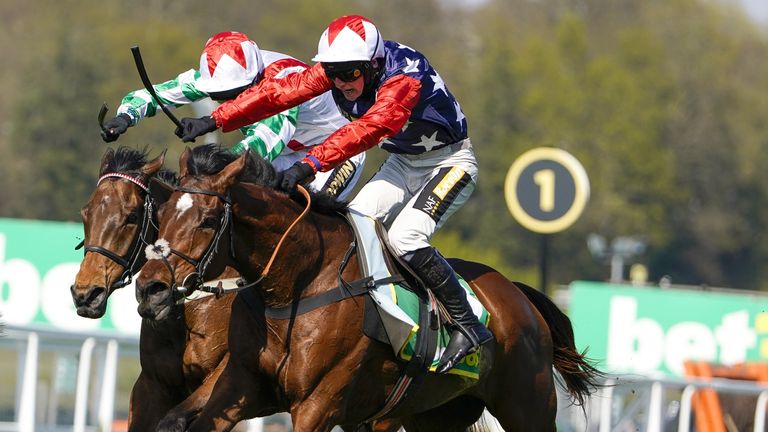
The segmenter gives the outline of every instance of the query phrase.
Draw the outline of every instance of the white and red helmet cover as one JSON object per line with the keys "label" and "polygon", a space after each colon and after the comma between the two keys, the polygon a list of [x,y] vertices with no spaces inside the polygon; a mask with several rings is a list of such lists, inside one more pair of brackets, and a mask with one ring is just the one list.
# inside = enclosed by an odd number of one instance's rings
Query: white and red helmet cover
{"label": "white and red helmet cover", "polygon": [[338,18],[331,22],[322,35],[318,44],[318,53],[311,61],[331,63],[355,61],[367,61],[384,57],[383,39],[376,26],[365,17],[357,15],[351,15]]}
{"label": "white and red helmet cover", "polygon": [[244,34],[239,32],[230,31],[216,34],[207,41],[200,59],[200,77],[196,83],[198,89],[207,93],[212,93],[226,91],[249,85],[257,76],[263,72],[264,66],[260,50],[257,45]]}

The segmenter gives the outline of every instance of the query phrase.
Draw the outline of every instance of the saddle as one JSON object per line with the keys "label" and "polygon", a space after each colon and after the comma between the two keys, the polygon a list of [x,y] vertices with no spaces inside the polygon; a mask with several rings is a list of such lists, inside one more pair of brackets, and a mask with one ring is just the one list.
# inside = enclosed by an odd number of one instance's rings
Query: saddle
{"label": "saddle", "polygon": [[[434,370],[442,353],[450,338],[450,331],[442,325],[450,319],[429,290],[425,289],[418,277],[394,252],[388,243],[386,231],[382,224],[377,220],[350,210],[346,216],[354,230],[357,254],[364,277],[372,277],[375,283],[366,299],[364,331],[367,336],[391,346],[399,359],[413,363],[415,358],[421,364],[419,368]],[[477,379],[479,375],[477,353],[472,353],[448,373]],[[459,276],[460,282],[467,292],[470,305],[482,323],[487,325],[490,317],[467,283]]]}

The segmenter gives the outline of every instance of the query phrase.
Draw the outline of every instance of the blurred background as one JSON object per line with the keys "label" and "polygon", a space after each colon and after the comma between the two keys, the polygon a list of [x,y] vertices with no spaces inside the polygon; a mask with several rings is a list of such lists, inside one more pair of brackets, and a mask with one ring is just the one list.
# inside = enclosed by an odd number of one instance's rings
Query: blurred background
{"label": "blurred background", "polygon": [[[263,49],[285,52],[309,63],[324,27],[336,16],[355,13],[370,17],[385,37],[413,47],[427,55],[463,108],[481,169],[478,187],[469,202],[440,230],[434,242],[444,254],[488,263],[509,277],[547,290],[573,318],[579,347],[596,346],[591,353],[599,360],[609,357],[611,336],[589,333],[590,317],[601,316],[609,333],[612,306],[632,317],[623,328],[631,330],[629,351],[638,354],[649,331],[642,311],[656,310],[666,297],[637,300],[634,310],[608,296],[623,289],[679,286],[681,292],[711,293],[745,300],[712,320],[712,335],[720,327],[744,333],[744,328],[721,325],[733,311],[749,310],[746,320],[754,340],[743,360],[766,360],[768,351],[758,336],[763,326],[768,333],[767,303],[761,292],[768,290],[768,200],[768,88],[768,3],[764,0],[434,0],[303,0],[217,1],[188,0],[80,1],[6,0],[0,3],[0,89],[0,229],[0,319],[7,322],[5,345],[0,344],[0,364],[10,385],[0,392],[0,420],[16,431],[28,334],[22,328],[39,326],[54,341],[67,341],[71,334],[96,334],[96,345],[118,334],[125,374],[117,379],[117,417],[124,416],[128,391],[136,374],[134,341],[138,331],[135,309],[94,324],[76,316],[67,290],[82,255],[69,250],[82,238],[79,211],[93,189],[105,146],[99,136],[96,116],[103,101],[113,113],[125,93],[142,87],[129,48],[139,44],[151,79],[159,83],[197,66],[206,38],[219,31],[234,30],[246,33]],[[548,277],[541,287],[541,235],[527,230],[511,217],[504,199],[504,177],[517,156],[536,147],[558,147],[579,159],[589,178],[591,195],[582,215],[567,230],[547,236]],[[37,395],[70,388],[57,402],[69,406],[51,420],[51,397],[39,403],[35,415],[54,429],[74,417],[76,371],[82,350],[80,342],[41,348]],[[183,147],[170,120],[160,115],[130,129],[116,144],[149,149],[151,157],[168,148],[167,166],[173,170]],[[28,300],[31,283],[19,280],[19,259],[33,264],[41,294],[35,297],[59,306],[31,306],[22,319],[17,305]],[[707,303],[695,309],[684,294],[669,314],[691,313],[690,322],[708,314]],[[378,147],[368,152],[367,172],[373,173],[386,155]],[[652,370],[670,376],[683,376],[682,359]],[[239,139],[236,133],[217,135],[223,144],[232,144]],[[656,317],[664,336],[675,325]],[[200,115],[187,106],[178,111],[178,117]],[[615,363],[612,371],[645,372]],[[722,346],[715,345],[711,361],[721,361]],[[590,300],[578,312],[577,291]],[[631,247],[627,254],[618,250],[629,239]],[[730,302],[714,296],[714,305]],[[611,282],[598,289],[589,283]]]}
{"label": "blurred background", "polygon": [[[341,13],[362,13],[378,24],[384,36],[424,51],[463,106],[481,165],[481,180],[473,197],[439,234],[440,245],[448,252],[484,260],[520,279],[531,280],[536,273],[535,237],[510,218],[500,193],[505,173],[516,156],[535,146],[556,146],[571,152],[585,167],[592,186],[591,201],[577,224],[551,241],[553,284],[580,278],[606,278],[607,266],[593,258],[584,244],[590,232],[607,237],[640,236],[648,246],[642,259],[653,281],[667,274],[674,282],[751,289],[768,288],[763,265],[768,249],[763,229],[768,219],[768,176],[764,175],[768,137],[768,22],[763,14],[748,15],[738,0],[703,0],[453,1],[229,1],[223,2],[142,0],[93,4],[71,1],[6,0],[0,4],[2,69],[0,73],[0,154],[4,187],[0,193],[0,217],[79,221],[79,209],[91,192],[105,144],[99,138],[95,119],[99,106],[106,100],[112,114],[127,91],[142,88],[129,49],[139,44],[151,79],[159,83],[197,65],[206,38],[224,29],[246,32],[261,48],[286,52],[309,63],[325,25]],[[171,162],[184,149],[168,119],[158,116],[129,131],[117,144],[149,147],[155,154],[168,147]],[[179,116],[196,115],[188,107]],[[221,138],[232,143],[237,133]],[[377,169],[375,158],[367,167]],[[383,152],[374,148],[372,158]]]}

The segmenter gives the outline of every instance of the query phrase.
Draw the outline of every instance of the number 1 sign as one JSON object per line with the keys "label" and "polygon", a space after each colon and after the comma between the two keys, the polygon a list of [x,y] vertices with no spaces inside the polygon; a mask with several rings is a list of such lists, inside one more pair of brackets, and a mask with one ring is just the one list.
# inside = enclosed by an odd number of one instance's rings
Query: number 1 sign
{"label": "number 1 sign", "polygon": [[505,186],[505,199],[512,216],[524,227],[536,233],[549,234],[564,230],[574,223],[581,214],[589,198],[589,181],[585,170],[575,157],[562,149],[545,147],[540,147],[526,152],[513,162],[506,177]]}

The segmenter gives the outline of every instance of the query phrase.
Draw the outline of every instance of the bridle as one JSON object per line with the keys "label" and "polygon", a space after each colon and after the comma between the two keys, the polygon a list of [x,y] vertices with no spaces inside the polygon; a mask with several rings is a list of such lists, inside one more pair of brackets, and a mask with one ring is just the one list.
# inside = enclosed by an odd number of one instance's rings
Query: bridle
{"label": "bridle", "polygon": [[[173,283],[170,289],[183,296],[201,288],[204,282],[203,277],[208,266],[214,257],[225,231],[229,233],[230,241],[230,255],[234,258],[234,247],[232,241],[232,205],[229,194],[225,195],[212,191],[193,188],[179,187],[175,187],[176,191],[193,194],[202,194],[216,197],[224,203],[224,210],[219,222],[219,225],[210,244],[201,258],[196,259],[173,248],[163,240],[159,239],[153,245],[148,245],[146,249],[147,259],[161,259],[171,274]],[[193,266],[195,271],[186,276],[180,285],[177,284],[177,279],[174,268],[167,259],[170,254],[176,255]],[[186,285],[191,280],[191,286]]]}
{"label": "bridle", "polygon": [[[201,194],[216,197],[224,203],[224,211],[220,219],[219,225],[214,237],[203,256],[199,259],[195,259],[171,247],[165,240],[159,239],[154,244],[146,246],[147,259],[161,259],[169,271],[172,277],[171,291],[185,296],[196,290],[200,290],[218,295],[225,291],[220,284],[216,287],[204,285],[203,275],[219,248],[219,243],[225,232],[229,232],[230,257],[235,258],[232,228],[232,203],[228,192],[224,195],[217,192],[194,188],[179,187],[175,187],[176,191],[194,194]],[[288,227],[275,247],[271,257],[258,279],[252,282],[240,284],[234,290],[239,291],[260,284],[268,274],[271,267],[282,244],[292,229],[308,212],[311,205],[311,198],[307,190],[302,185],[297,185],[297,190],[303,195],[307,202],[306,207],[293,223]],[[176,255],[193,266],[195,271],[186,276],[180,285],[177,284],[177,278],[174,270],[167,258],[171,254]],[[189,280],[193,284],[190,286],[186,285]]]}
{"label": "bridle", "polygon": [[122,256],[102,246],[90,244],[86,246],[83,239],[75,248],[77,250],[84,248],[84,255],[88,252],[93,252],[101,254],[119,265],[124,269],[118,280],[111,284],[110,290],[119,289],[131,283],[135,268],[140,256],[142,250],[142,246],[148,244],[147,237],[150,227],[154,227],[157,232],[158,228],[155,226],[152,217],[155,206],[154,200],[147,185],[138,179],[127,174],[114,172],[102,175],[97,182],[97,186],[104,180],[108,178],[121,178],[129,181],[137,186],[144,191],[144,209],[143,216],[139,230],[139,234],[133,242],[127,256]]}

